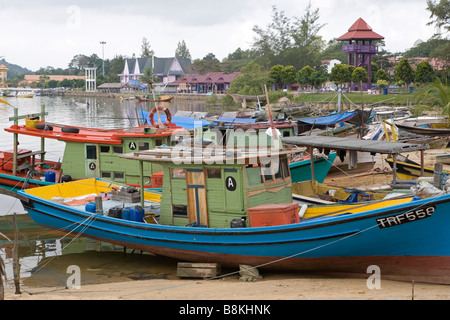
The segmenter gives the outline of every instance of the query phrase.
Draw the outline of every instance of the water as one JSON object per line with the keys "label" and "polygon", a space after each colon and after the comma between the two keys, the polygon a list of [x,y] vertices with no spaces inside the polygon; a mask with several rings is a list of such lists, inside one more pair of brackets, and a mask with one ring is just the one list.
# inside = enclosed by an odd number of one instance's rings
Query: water
{"label": "water", "polygon": [[[20,239],[19,256],[21,267],[21,278],[30,277],[26,282],[30,286],[63,285],[68,276],[65,269],[71,264],[82,265],[83,283],[87,281],[116,280],[149,278],[154,277],[163,278],[169,276],[157,266],[166,266],[170,269],[173,265],[170,259],[157,258],[147,255],[131,258],[123,253],[123,248],[106,243],[83,238],[74,239],[38,226],[33,222],[17,199],[0,195],[0,255],[4,260],[9,281],[13,278],[12,259],[12,241],[14,237],[12,218],[13,213],[18,213]],[[45,105],[46,117],[47,122],[77,126],[110,129],[127,127],[137,125],[136,108],[150,109],[155,105],[148,103],[138,103],[134,100],[124,100],[109,98],[42,97],[24,98],[4,98],[12,105],[17,108],[19,116],[41,112],[41,105]],[[3,130],[14,123],[8,119],[14,115],[13,108],[0,103],[0,150],[12,150],[13,135]],[[165,104],[174,115],[178,111],[207,111],[206,104],[202,101],[184,101]],[[46,140],[46,159],[56,161],[62,159],[65,143],[54,140]],[[40,138],[27,136],[19,136],[19,148],[35,150],[40,149]],[[90,108],[77,107],[76,102],[85,103],[89,102]],[[128,268],[128,272],[116,270],[119,266]],[[19,124],[23,124],[25,120],[19,120]]]}

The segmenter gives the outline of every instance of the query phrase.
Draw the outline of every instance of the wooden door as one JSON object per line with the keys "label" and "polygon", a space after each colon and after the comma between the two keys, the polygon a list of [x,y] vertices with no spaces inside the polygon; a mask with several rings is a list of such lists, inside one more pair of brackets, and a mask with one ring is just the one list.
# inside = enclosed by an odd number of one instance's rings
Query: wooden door
{"label": "wooden door", "polygon": [[188,206],[188,213],[189,223],[195,223],[196,226],[208,226],[208,212],[206,192],[205,174],[203,169],[187,169],[186,172],[187,194]]}

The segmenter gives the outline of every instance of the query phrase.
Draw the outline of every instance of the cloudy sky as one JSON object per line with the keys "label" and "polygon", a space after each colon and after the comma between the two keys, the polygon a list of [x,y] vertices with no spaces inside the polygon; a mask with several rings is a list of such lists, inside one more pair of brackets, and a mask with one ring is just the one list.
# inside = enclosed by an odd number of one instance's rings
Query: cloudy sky
{"label": "cloudy sky", "polygon": [[[134,53],[139,55],[143,37],[147,38],[157,57],[173,57],[178,42],[184,39],[193,59],[200,58],[211,52],[220,60],[240,47],[245,50],[251,47],[255,33],[251,30],[255,24],[265,28],[271,20],[272,6],[275,5],[289,17],[302,17],[309,0],[228,0],[224,1],[184,0],[126,0],[41,0],[37,1],[25,0],[0,0],[0,19],[2,27],[0,46],[0,56],[4,56],[8,62],[18,64],[34,71],[42,67],[50,66],[66,68],[73,57],[78,54],[90,55],[95,53],[102,58],[102,46],[99,41],[105,41],[104,52],[105,59],[111,59],[120,54],[130,56]],[[327,24],[320,33],[326,41],[340,36],[361,16],[375,31],[386,38],[386,49],[393,52],[403,51],[411,47],[417,39],[428,40],[435,30],[425,24],[429,21],[429,13],[426,9],[426,0],[311,0],[312,8],[319,8],[320,22]]]}

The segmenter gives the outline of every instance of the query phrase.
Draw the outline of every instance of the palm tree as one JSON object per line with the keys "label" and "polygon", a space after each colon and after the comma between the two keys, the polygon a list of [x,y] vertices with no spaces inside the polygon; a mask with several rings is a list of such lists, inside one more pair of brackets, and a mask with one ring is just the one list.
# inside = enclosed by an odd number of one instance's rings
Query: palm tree
{"label": "palm tree", "polygon": [[415,99],[416,104],[421,104],[428,105],[432,107],[436,107],[440,109],[443,114],[450,116],[450,87],[442,83],[438,77],[434,83],[430,84],[422,90],[421,90],[416,94]]}
{"label": "palm tree", "polygon": [[146,67],[148,68],[144,69],[144,74],[138,79],[142,82],[148,84],[148,90],[152,89],[153,91],[153,83],[155,83],[159,82],[159,77],[153,74],[152,70],[150,67]]}

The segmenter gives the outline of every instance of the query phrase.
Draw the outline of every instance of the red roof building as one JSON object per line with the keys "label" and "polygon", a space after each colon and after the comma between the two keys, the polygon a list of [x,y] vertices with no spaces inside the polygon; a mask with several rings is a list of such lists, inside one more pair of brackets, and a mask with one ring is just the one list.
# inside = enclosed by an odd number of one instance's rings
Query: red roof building
{"label": "red roof building", "polygon": [[373,55],[378,52],[378,46],[372,45],[372,41],[385,39],[384,37],[373,31],[371,27],[360,17],[348,30],[348,32],[338,38],[339,41],[348,41],[348,44],[344,45],[342,49],[343,51],[348,53],[348,64],[357,67],[364,67],[367,69],[369,81],[368,88],[371,88],[371,63]]}
{"label": "red roof building", "polygon": [[189,74],[185,75],[178,80],[171,83],[178,85],[178,92],[195,93],[205,93],[209,92],[218,93],[225,93],[229,89],[231,82],[238,76],[243,74],[240,72],[236,72],[229,74],[222,72],[212,72],[205,75]]}

